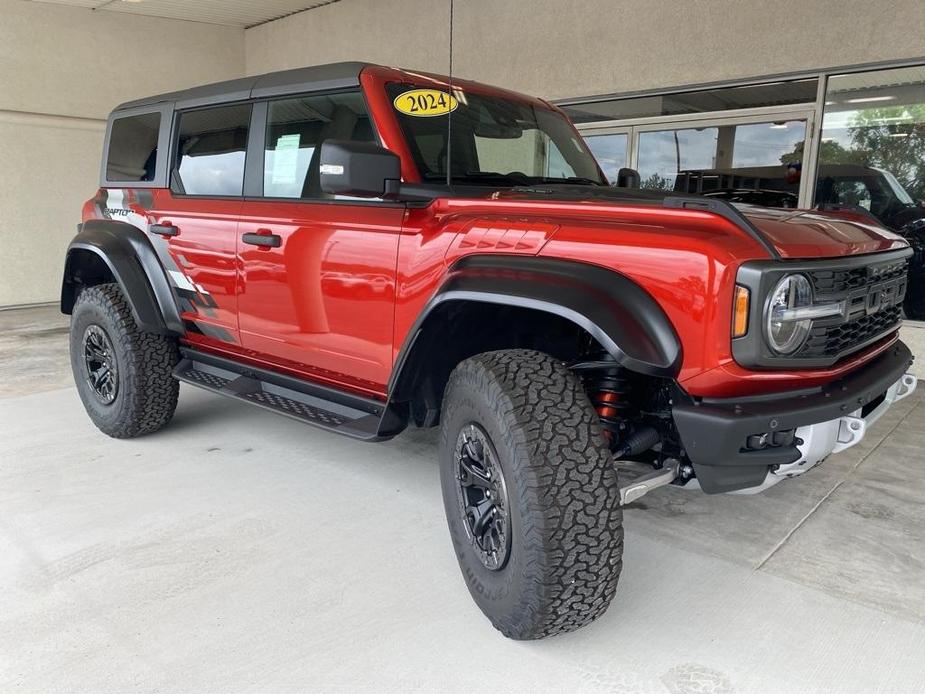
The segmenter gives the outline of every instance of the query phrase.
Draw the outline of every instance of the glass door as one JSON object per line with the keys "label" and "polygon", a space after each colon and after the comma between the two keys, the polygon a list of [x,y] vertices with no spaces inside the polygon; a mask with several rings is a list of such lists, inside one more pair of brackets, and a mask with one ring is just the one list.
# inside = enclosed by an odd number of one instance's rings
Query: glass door
{"label": "glass door", "polygon": [[813,111],[806,109],[769,109],[739,116],[701,114],[663,119],[643,119],[622,126],[582,127],[582,133],[610,180],[614,181],[620,166],[628,166],[639,171],[642,187],[718,197],[732,201],[776,207],[792,208],[811,204],[811,198],[802,170],[803,158],[812,130]]}
{"label": "glass door", "polygon": [[630,128],[608,129],[585,130],[582,134],[590,150],[597,160],[611,185],[616,182],[619,169],[629,166],[629,156]]}
{"label": "glass door", "polygon": [[636,166],[644,187],[718,197],[732,201],[773,207],[794,208],[800,206],[801,197],[803,156],[812,115],[808,113],[775,114],[771,120],[759,117],[709,120],[688,124],[682,127],[641,126],[637,129]]}

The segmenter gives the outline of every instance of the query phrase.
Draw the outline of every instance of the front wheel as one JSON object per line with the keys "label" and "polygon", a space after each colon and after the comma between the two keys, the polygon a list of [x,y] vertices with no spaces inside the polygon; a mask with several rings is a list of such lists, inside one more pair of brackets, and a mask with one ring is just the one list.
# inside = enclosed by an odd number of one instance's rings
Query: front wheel
{"label": "front wheel", "polygon": [[577,377],[562,364],[545,354],[524,349],[481,354],[460,363],[451,375],[445,392],[441,422],[440,462],[442,490],[451,538],[464,579],[478,607],[505,636],[517,639],[535,639],[580,628],[605,613],[614,595],[622,566],[623,530],[617,475],[596,414]]}

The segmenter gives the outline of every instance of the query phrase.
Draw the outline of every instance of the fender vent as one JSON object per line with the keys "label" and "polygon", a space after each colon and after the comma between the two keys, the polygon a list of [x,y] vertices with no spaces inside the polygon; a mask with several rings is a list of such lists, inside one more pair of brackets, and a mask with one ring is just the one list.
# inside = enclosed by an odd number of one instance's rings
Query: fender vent
{"label": "fender vent", "polygon": [[447,252],[446,257],[449,262],[474,252],[497,252],[515,254],[535,255],[560,227],[555,224],[504,219],[500,219],[489,225],[483,220],[476,221],[465,231],[460,233],[453,242]]}

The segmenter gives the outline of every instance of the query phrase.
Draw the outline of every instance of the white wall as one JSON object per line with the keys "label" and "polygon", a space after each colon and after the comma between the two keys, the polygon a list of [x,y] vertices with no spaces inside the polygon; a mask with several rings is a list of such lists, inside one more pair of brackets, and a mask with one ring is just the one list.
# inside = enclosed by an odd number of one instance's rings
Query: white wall
{"label": "white wall", "polygon": [[[558,98],[671,86],[925,55],[921,38],[925,33],[925,12],[919,0],[638,0],[455,0],[454,71],[457,75],[550,98]],[[249,29],[245,33],[247,73],[251,74],[339,60],[364,60],[443,73],[447,70],[448,0],[345,0]]]}
{"label": "white wall", "polygon": [[93,195],[97,187],[104,119],[115,104],[143,96],[202,83],[238,77],[244,74],[243,30],[233,28],[13,0],[0,0],[0,269],[0,306],[56,301],[59,296],[64,252],[79,220],[82,203]]}

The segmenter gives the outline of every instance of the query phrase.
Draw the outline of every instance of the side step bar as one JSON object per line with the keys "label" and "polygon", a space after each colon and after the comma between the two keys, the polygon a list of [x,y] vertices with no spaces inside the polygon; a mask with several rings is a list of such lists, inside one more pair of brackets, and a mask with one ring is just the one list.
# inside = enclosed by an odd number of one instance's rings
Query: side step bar
{"label": "side step bar", "polygon": [[389,412],[384,403],[346,393],[274,372],[246,365],[227,359],[188,348],[181,347],[182,358],[172,373],[178,380],[200,388],[236,399],[317,427],[366,441],[388,440],[401,431],[403,424]]}
{"label": "side step bar", "polygon": [[640,476],[620,488],[620,503],[622,507],[639,499],[652,490],[672,483],[679,476],[679,461],[670,461],[662,468]]}

